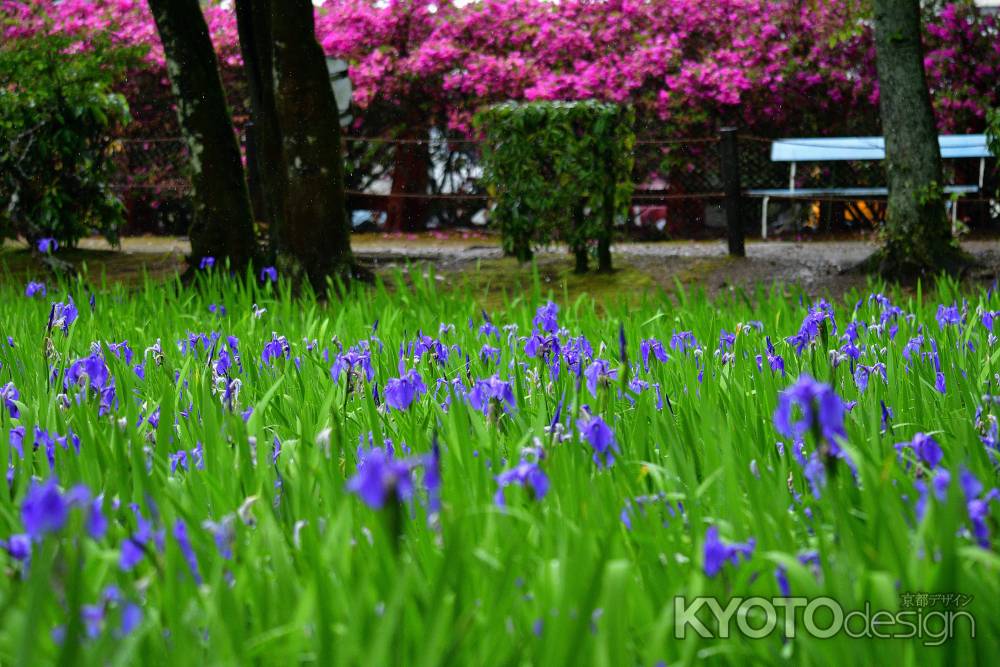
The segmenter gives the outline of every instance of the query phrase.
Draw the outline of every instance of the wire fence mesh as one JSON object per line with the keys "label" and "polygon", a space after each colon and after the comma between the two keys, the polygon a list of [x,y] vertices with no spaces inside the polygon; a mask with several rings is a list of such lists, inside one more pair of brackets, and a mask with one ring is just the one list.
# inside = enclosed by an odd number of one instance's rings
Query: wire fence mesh
{"label": "wire fence mesh", "polygon": [[[391,199],[419,201],[429,228],[450,228],[487,224],[489,199],[481,181],[481,141],[462,137],[450,137],[431,131],[419,138],[345,136],[345,183],[351,217],[356,228],[378,229]],[[634,193],[626,232],[637,238],[710,238],[726,235],[718,137],[671,139],[639,136],[635,144]],[[184,234],[190,222],[190,183],[185,174],[186,148],[180,137],[122,139],[115,144],[119,178],[112,186],[121,193],[127,209],[127,232]],[[770,234],[810,231],[837,234],[872,228],[884,219],[884,198],[849,199],[813,195],[773,201],[769,207]],[[799,165],[795,175],[795,188],[874,187],[885,185],[884,165],[877,161],[839,161]],[[770,160],[770,138],[742,135],[738,143],[742,188],[746,189],[788,187],[789,164]],[[997,188],[996,163],[990,160],[980,192],[960,199],[958,217],[973,230],[992,230],[997,223],[998,206],[991,196]],[[411,160],[415,154],[425,161],[426,181],[409,190],[392,187],[394,166],[406,156]],[[946,183],[978,183],[980,166],[977,160],[945,160]],[[760,229],[760,201],[746,197],[742,201],[744,226],[751,234]]]}

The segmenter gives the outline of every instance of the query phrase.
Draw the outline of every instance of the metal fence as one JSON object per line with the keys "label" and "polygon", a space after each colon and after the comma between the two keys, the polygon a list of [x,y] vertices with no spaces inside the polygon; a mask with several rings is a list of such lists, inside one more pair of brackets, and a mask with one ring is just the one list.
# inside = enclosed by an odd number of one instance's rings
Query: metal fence
{"label": "metal fence", "polygon": [[[345,181],[352,220],[358,228],[377,228],[391,198],[419,201],[430,227],[443,228],[480,225],[488,222],[488,197],[480,180],[480,140],[429,133],[426,138],[398,138],[345,136]],[[635,149],[634,192],[626,233],[637,238],[713,238],[727,234],[719,137],[673,139],[639,137]],[[189,184],[183,173],[187,153],[181,138],[123,139],[116,145],[120,179],[113,186],[121,193],[128,212],[127,232],[185,233],[190,219]],[[773,203],[772,234],[812,232],[832,234],[849,233],[878,224],[884,213],[884,202],[810,196]],[[788,180],[788,166],[770,161],[771,139],[741,134],[738,143],[738,159],[743,189],[784,187]],[[879,162],[834,162],[809,165],[797,172],[797,187],[885,185],[884,168]],[[392,166],[400,152],[416,147],[427,152],[429,171],[426,186],[418,192],[392,192]],[[983,193],[961,199],[958,216],[973,230],[992,229],[995,223],[989,193],[997,192],[995,163],[990,165]],[[978,178],[978,162],[953,160],[946,162],[946,182],[971,183]],[[751,234],[759,229],[759,202],[744,198],[741,204],[744,226]]]}

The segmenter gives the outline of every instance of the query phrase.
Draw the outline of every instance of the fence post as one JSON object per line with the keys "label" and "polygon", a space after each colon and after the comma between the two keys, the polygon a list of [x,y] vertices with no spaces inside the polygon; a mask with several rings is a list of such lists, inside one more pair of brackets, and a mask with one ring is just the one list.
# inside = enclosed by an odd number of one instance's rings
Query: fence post
{"label": "fence post", "polygon": [[725,210],[728,228],[728,248],[730,256],[745,257],[744,232],[742,214],[742,191],[739,164],[739,151],[737,137],[737,127],[722,127],[720,131],[720,154],[721,174],[725,198]]}

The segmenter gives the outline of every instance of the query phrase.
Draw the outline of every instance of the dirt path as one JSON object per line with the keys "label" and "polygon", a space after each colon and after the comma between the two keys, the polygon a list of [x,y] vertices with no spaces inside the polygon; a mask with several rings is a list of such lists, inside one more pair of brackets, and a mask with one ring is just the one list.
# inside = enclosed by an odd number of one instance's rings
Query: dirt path
{"label": "dirt path", "polygon": [[[573,276],[567,252],[557,247],[537,254],[536,263],[545,283],[565,284],[571,292],[671,287],[678,281],[685,285],[700,286],[711,294],[735,286],[749,287],[757,283],[799,284],[808,294],[837,296],[867,283],[867,277],[850,270],[876,249],[872,243],[863,241],[748,241],[746,259],[728,258],[724,241],[683,241],[679,242],[619,243],[613,249],[616,272],[609,276]],[[521,287],[518,277],[528,273],[513,260],[504,256],[495,236],[470,232],[463,233],[392,236],[380,234],[362,234],[352,237],[352,248],[360,261],[381,273],[429,263],[439,275],[472,279],[475,286],[514,290]],[[144,237],[123,238],[120,250],[115,251],[101,238],[82,239],[73,261],[86,260],[91,270],[106,271],[108,278],[135,279],[145,270],[160,276],[184,267],[184,257],[191,249],[185,237]],[[962,244],[982,265],[972,273],[975,281],[992,281],[1000,272],[1000,240],[974,240]],[[8,243],[6,259],[22,256]]]}

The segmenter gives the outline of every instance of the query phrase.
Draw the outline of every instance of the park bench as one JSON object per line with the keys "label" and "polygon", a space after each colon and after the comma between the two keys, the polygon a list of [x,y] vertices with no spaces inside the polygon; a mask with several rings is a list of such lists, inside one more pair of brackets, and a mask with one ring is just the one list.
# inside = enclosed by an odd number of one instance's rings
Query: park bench
{"label": "park bench", "polygon": [[[840,161],[880,161],[885,159],[884,139],[880,137],[841,137],[837,138],[788,138],[774,141],[771,146],[771,162],[790,162],[788,188],[750,189],[745,192],[748,196],[762,198],[761,227],[761,238],[767,238],[767,218],[770,199],[807,199],[811,197],[820,197],[846,200],[869,198],[885,198],[888,194],[888,187],[856,187],[796,188],[796,172],[798,163],[810,163]],[[983,186],[986,159],[991,155],[988,150],[985,135],[941,135],[939,139],[942,159],[979,158],[978,185],[949,184],[943,189],[946,194],[960,196],[979,192]],[[957,204],[952,201],[951,211],[953,231],[957,221]]]}

